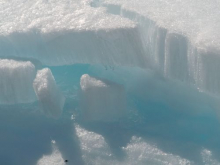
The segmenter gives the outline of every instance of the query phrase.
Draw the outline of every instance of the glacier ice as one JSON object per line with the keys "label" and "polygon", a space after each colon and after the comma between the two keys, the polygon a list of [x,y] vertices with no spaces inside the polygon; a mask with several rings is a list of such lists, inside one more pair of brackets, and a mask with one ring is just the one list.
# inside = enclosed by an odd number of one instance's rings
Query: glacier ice
{"label": "glacier ice", "polygon": [[0,59],[0,103],[3,104],[10,104],[27,103],[32,102],[36,100],[36,98],[32,85],[36,74],[36,70],[34,65],[29,61],[18,61],[10,59]]}
{"label": "glacier ice", "polygon": [[61,115],[65,101],[65,99],[61,92],[57,86],[54,78],[50,70],[51,69],[45,68],[43,69],[38,71],[35,79],[33,83],[33,86],[38,99],[40,102],[42,106],[44,112],[49,116],[55,117],[59,117]]}
{"label": "glacier ice", "polygon": [[[64,164],[64,159],[70,159],[69,164],[85,165],[110,164],[122,165],[127,164],[159,164],[173,164],[210,165],[219,164],[220,143],[219,110],[220,78],[220,54],[219,15],[220,3],[215,0],[204,1],[176,0],[76,0],[20,0],[14,1],[0,0],[0,134],[0,146],[4,149],[0,150],[0,164],[14,165],[18,162],[23,165],[38,164]],[[51,139],[56,140],[56,145],[51,146]],[[40,108],[49,116],[42,115]]]}
{"label": "glacier ice", "polygon": [[151,68],[158,71],[168,78],[177,79],[194,85],[201,91],[205,91],[213,94],[213,93],[218,95],[220,91],[219,87],[220,81],[219,75],[217,74],[220,64],[219,56],[220,52],[219,46],[220,40],[219,41],[220,35],[218,32],[220,25],[218,16],[220,7],[218,2],[214,0],[210,1],[202,2],[198,0],[192,2],[190,1],[179,1],[173,0],[163,1],[159,0],[139,1],[138,3],[134,0],[129,1],[123,0],[116,1],[114,0],[108,0],[104,1],[99,1],[99,6],[105,6],[109,12],[132,20],[138,23],[140,33],[142,34],[141,37],[145,51],[146,58],[147,58]]}
{"label": "glacier ice", "polygon": [[102,121],[107,122],[116,121],[126,116],[126,109],[125,111],[126,106],[125,99],[126,101],[125,95],[125,91],[122,85],[117,84],[107,80],[103,80],[89,76],[88,74],[83,74],[80,80],[80,84],[82,92],[81,100],[82,112],[83,118],[87,121]]}

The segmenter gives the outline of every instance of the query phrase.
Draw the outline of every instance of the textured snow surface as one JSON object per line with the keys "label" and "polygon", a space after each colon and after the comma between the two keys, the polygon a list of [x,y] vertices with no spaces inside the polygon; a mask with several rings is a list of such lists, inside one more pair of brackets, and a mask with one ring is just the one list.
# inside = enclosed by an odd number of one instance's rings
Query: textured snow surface
{"label": "textured snow surface", "polygon": [[45,68],[43,69],[38,71],[35,79],[33,85],[36,95],[42,106],[44,112],[49,116],[55,117],[59,117],[61,115],[63,108],[65,100],[65,99],[61,92],[57,86],[54,78],[50,70],[51,69]]}
{"label": "textured snow surface", "polygon": [[4,59],[0,59],[0,103],[3,104],[27,103],[32,102],[36,100],[35,94],[32,86],[36,73],[35,67],[31,62],[27,61],[27,62],[23,61],[19,61]]}
{"label": "textured snow surface", "polygon": [[83,118],[88,121],[105,121],[103,122],[115,121],[126,116],[125,107],[126,109],[125,96],[125,91],[123,86],[110,81],[105,80],[101,80],[97,78],[92,77],[87,74],[85,74],[81,76],[80,84],[82,91],[81,105],[82,107]]}

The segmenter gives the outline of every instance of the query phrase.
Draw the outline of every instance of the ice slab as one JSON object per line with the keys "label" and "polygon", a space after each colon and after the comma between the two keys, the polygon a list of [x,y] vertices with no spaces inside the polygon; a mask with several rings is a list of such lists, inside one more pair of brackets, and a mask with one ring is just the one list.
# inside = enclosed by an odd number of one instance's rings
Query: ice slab
{"label": "ice slab", "polygon": [[116,64],[121,65],[137,65],[139,66],[144,64],[144,58],[138,31],[136,24],[128,19],[106,13],[103,8],[93,8],[85,1],[72,1],[68,0],[48,1],[39,0],[35,1],[20,0],[16,1],[0,1],[0,16],[1,20],[0,29],[0,56],[30,58],[36,59],[46,65],[64,65],[78,63],[102,63],[108,65],[112,65]]}
{"label": "ice slab", "polygon": [[120,119],[121,118],[125,117],[126,113],[125,108],[125,92],[123,86],[112,82],[111,81],[103,80],[89,76],[88,74],[84,74],[81,78],[80,83],[82,94],[81,102],[83,118],[87,121],[100,121],[107,122],[116,121]]}
{"label": "ice slab", "polygon": [[27,103],[32,102],[36,100],[36,97],[33,88],[32,84],[36,74],[35,66],[30,62],[28,61],[19,61],[4,59],[0,59],[0,104],[8,104]]}
{"label": "ice slab", "polygon": [[39,100],[46,115],[57,118],[58,117],[61,115],[65,101],[65,99],[61,92],[57,86],[54,78],[50,70],[51,69],[45,68],[43,69],[38,71],[35,79],[33,83],[33,86],[38,99]]}

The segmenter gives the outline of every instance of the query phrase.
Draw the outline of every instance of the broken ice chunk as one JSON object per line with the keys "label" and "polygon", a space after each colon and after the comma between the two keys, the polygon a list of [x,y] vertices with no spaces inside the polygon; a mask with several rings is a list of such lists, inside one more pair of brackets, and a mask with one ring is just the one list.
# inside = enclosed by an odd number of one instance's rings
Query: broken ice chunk
{"label": "broken ice chunk", "polygon": [[32,102],[36,100],[36,96],[35,96],[32,84],[36,74],[35,66],[29,61],[20,61],[5,59],[0,59],[0,104],[8,104],[27,103]]}
{"label": "broken ice chunk", "polygon": [[82,92],[82,96],[81,101],[83,118],[87,121],[94,121],[109,122],[116,121],[122,118],[126,115],[125,108],[125,93],[124,88],[123,86],[110,81],[98,79],[90,76],[88,74],[84,74],[81,78],[80,84]]}
{"label": "broken ice chunk", "polygon": [[46,68],[38,71],[35,79],[33,85],[35,92],[39,100],[46,115],[53,117],[55,117],[55,118],[60,116],[62,112],[65,100],[65,99],[61,92],[57,86],[54,78],[50,70],[51,69]]}

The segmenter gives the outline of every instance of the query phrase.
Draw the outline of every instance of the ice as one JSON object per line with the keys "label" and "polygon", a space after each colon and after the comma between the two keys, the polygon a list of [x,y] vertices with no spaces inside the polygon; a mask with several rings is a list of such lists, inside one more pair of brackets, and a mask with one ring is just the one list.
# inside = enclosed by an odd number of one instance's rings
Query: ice
{"label": "ice", "polygon": [[105,122],[116,121],[126,116],[125,105],[125,92],[123,86],[110,81],[104,80],[103,80],[89,76],[88,74],[85,74],[81,76],[80,84],[82,92],[82,96],[81,101],[83,117],[86,121],[103,121]]}
{"label": "ice", "polygon": [[168,78],[177,79],[192,84],[201,91],[219,95],[220,91],[220,77],[217,73],[220,68],[219,50],[220,36],[218,30],[220,26],[219,22],[219,13],[220,3],[214,0],[203,2],[196,0],[192,2],[188,0],[186,1],[170,0],[166,1],[156,0],[142,1],[128,0],[94,0],[72,1],[68,0],[48,1],[39,0],[35,1],[20,0],[12,2],[0,1],[1,10],[0,15],[2,22],[0,30],[0,57],[8,57],[12,58],[16,57],[32,59],[36,60],[43,64],[49,66],[66,65],[81,63],[112,65],[120,65],[144,67],[149,67]]}
{"label": "ice", "polygon": [[174,0],[169,0],[165,1],[161,0],[150,0],[146,1],[142,0],[137,2],[134,0],[102,0],[99,2],[103,2],[107,5],[113,9],[117,9],[119,14],[127,11],[131,13],[135,13],[153,21],[157,24],[158,27],[161,27],[166,29],[173,33],[177,33],[185,35],[190,38],[191,42],[196,45],[203,49],[208,48],[215,48],[219,50],[219,46],[220,34],[218,30],[220,26],[219,22],[220,20],[218,16],[219,12],[220,5],[219,1],[213,0],[201,2],[200,0],[195,0],[192,2],[189,0],[184,1]]}
{"label": "ice", "polygon": [[[190,165],[210,165],[219,164],[220,143],[219,139],[220,135],[219,119],[220,69],[220,3],[216,0],[203,1],[199,0],[105,0],[9,0],[0,0],[0,136],[0,164],[44,165],[57,164],[96,165],[100,164],[115,165]],[[46,116],[41,113],[41,109],[45,112]],[[66,164],[63,160],[70,160]]]}
{"label": "ice", "polygon": [[213,159],[212,152],[211,151],[207,149],[203,149],[201,152],[202,158],[205,165],[220,165],[220,162],[216,161],[218,160]]}
{"label": "ice", "polygon": [[57,144],[52,144],[52,148],[53,150],[51,155],[44,155],[37,163],[37,165],[65,165],[64,159],[63,159],[61,154],[56,145]]}
{"label": "ice", "polygon": [[[175,155],[169,154],[162,151],[155,146],[147,143],[141,138],[140,138],[133,136],[127,146],[126,146],[122,148],[123,152],[125,152],[126,158],[121,160],[117,160],[115,155],[112,154],[110,148],[103,137],[100,135],[96,133],[92,132],[90,132],[84,129],[77,125],[76,126],[76,132],[79,138],[81,145],[83,157],[86,163],[84,164],[93,165],[103,164],[110,165],[144,165],[148,164],[153,165],[193,165],[194,163]],[[92,152],[94,154],[91,154],[91,150]]]}
{"label": "ice", "polygon": [[0,104],[11,104],[24,103],[28,103],[32,102],[36,100],[35,94],[32,86],[34,78],[35,78],[36,72],[35,66],[30,62],[28,61],[19,61],[4,59],[0,59]]}
{"label": "ice", "polygon": [[166,1],[158,0],[141,1],[129,0],[131,1],[123,0],[104,0],[102,1],[94,1],[97,5],[95,6],[105,6],[108,12],[114,14],[127,18],[138,23],[139,30],[144,47],[146,57],[151,65],[151,68],[158,71],[168,78],[177,79],[195,85],[199,90],[219,95],[220,91],[220,78],[217,73],[220,65],[220,35],[219,31],[220,25],[219,12],[220,6],[219,2],[214,0],[202,2],[198,0],[192,2],[188,0],[186,1],[170,0]]}
{"label": "ice", "polygon": [[49,116],[55,117],[56,118],[60,116],[62,112],[65,100],[65,99],[61,92],[57,86],[54,78],[50,70],[51,69],[45,68],[43,69],[38,71],[35,79],[33,83],[33,86],[38,99],[40,102],[42,106],[44,112]]}
{"label": "ice", "polygon": [[102,63],[108,65],[118,65],[143,66],[145,62],[141,45],[138,29],[135,23],[127,19],[109,14],[107,14],[103,8],[97,9],[91,7],[84,1],[72,1],[68,0],[48,1],[39,0],[35,1],[19,0],[10,2],[6,1],[0,1],[0,16],[1,20],[0,31],[0,57],[13,57],[32,58],[37,60],[46,65],[63,65],[79,63]]}

